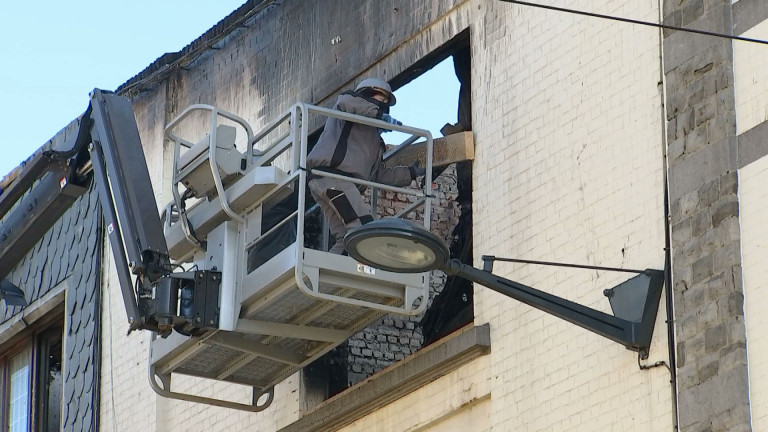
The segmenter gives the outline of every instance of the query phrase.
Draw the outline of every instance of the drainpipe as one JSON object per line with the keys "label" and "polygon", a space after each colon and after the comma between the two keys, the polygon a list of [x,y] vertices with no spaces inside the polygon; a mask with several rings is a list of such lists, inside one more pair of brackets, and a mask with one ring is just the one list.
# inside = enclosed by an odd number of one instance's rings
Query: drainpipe
{"label": "drainpipe", "polygon": [[[671,220],[669,196],[669,184],[668,173],[669,169],[667,133],[666,80],[665,81],[663,48],[664,40],[663,29],[659,29],[659,51],[660,73],[659,82],[662,100],[661,107],[662,124],[661,133],[662,151],[664,166],[663,176],[664,198],[665,253],[665,271],[666,317],[668,344],[670,380],[674,418],[673,430],[679,430],[679,418],[676,363],[676,347],[674,326],[675,322],[673,288],[672,281]],[[659,23],[663,23],[663,0],[658,0],[658,17]]]}

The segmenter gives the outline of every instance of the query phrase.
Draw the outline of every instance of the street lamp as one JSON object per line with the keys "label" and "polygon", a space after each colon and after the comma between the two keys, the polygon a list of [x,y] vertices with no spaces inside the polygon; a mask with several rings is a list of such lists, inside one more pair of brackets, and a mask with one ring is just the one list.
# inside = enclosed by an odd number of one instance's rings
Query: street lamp
{"label": "street lamp", "polygon": [[493,274],[492,263],[496,257],[483,257],[485,263],[483,271],[454,259],[449,259],[449,250],[439,238],[424,228],[407,220],[385,217],[349,231],[344,240],[347,252],[354,259],[366,265],[388,271],[404,273],[416,273],[439,269],[450,275],[459,276],[568,321],[623,345],[628,349],[639,352],[642,358],[647,358],[664,280],[663,271],[648,269],[636,272],[636,276],[603,292],[609,299],[614,315],[610,315]]}

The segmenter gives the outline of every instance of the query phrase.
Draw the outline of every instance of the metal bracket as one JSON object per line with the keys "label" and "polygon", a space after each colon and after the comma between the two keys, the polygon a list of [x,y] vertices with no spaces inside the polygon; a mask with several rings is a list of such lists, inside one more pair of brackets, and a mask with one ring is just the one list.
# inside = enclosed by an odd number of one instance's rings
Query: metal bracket
{"label": "metal bracket", "polygon": [[639,352],[642,359],[647,358],[649,351],[657,312],[664,283],[664,271],[648,269],[617,286],[605,291],[611,302],[615,315],[610,315],[490,273],[490,271],[480,270],[454,259],[449,261],[445,267],[446,273],[460,276],[577,325],[623,345],[628,349]]}
{"label": "metal bracket", "polygon": [[[170,390],[171,384],[171,375],[156,375],[154,368],[150,363],[149,370],[149,382],[152,389],[158,394],[164,397],[191,402],[200,403],[251,412],[261,412],[270,406],[274,399],[274,386],[260,393],[257,387],[252,387],[252,400],[250,404],[241,403],[191,394],[175,392]],[[266,394],[267,398],[263,403],[259,404],[259,400]],[[162,387],[157,383],[156,378],[161,381]]]}

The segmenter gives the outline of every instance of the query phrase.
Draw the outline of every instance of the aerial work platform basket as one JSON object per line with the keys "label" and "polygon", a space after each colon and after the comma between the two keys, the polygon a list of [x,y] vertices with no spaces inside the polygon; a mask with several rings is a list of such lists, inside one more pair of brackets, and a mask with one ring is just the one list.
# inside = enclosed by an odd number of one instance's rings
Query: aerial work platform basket
{"label": "aerial work platform basket", "polygon": [[[210,270],[210,275],[194,283],[195,303],[206,302],[206,313],[196,317],[202,327],[189,332],[175,332],[167,338],[154,338],[151,343],[150,380],[152,387],[162,396],[258,412],[269,406],[274,395],[273,387],[385,314],[416,315],[426,308],[429,290],[429,273],[405,274],[382,271],[358,263],[349,257],[327,253],[327,228],[311,233],[306,231],[306,215],[319,210],[308,202],[306,159],[310,130],[330,116],[353,122],[400,131],[410,137],[387,156],[419,140],[427,145],[425,186],[431,185],[432,136],[427,130],[389,124],[378,120],[300,103],[299,102],[256,135],[242,118],[206,105],[193,105],[166,126],[166,135],[174,144],[173,201],[164,212],[165,234],[171,256],[180,266]],[[174,373],[253,387],[252,402],[244,403],[177,391],[171,385]],[[431,205],[430,198],[422,189],[394,187],[350,178],[345,179],[373,189],[371,202],[375,213],[377,188],[413,196],[412,203],[395,216],[415,219],[429,228]],[[200,128],[184,126],[205,117],[210,126],[205,137],[195,142],[181,137],[188,131]],[[246,145],[243,153],[237,149],[237,140]],[[186,301],[182,293],[178,308],[183,309]],[[322,176],[340,177],[333,173],[315,172]],[[326,238],[321,242],[308,240]]]}

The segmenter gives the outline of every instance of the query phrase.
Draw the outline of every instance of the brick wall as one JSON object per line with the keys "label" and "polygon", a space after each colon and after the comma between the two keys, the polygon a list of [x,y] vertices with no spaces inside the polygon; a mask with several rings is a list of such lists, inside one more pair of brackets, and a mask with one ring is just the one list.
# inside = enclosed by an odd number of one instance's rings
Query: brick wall
{"label": "brick wall", "polygon": [[[733,46],[734,68],[735,77],[734,82],[737,133],[742,133],[754,127],[768,119],[768,79],[763,72],[768,68],[768,57],[764,56],[765,45],[743,42],[735,42]],[[743,37],[766,40],[768,36],[768,20],[764,20],[742,34]],[[768,5],[763,7],[768,9]]]}
{"label": "brick wall", "polygon": [[[658,33],[621,24],[499,2],[478,2],[472,34],[472,90],[476,156],[473,168],[474,199],[473,205],[475,257],[485,255],[633,268],[664,268],[664,177]],[[475,286],[475,323],[491,323],[491,413],[495,430],[671,430],[674,422],[668,372],[664,367],[639,371],[636,354],[596,335],[486,289]],[[495,273],[600,310],[608,310],[602,290],[627,278],[623,274],[497,263]],[[565,4],[582,10],[654,21],[659,11],[651,2],[591,1]],[[651,346],[651,363],[668,359],[663,303]]]}
{"label": "brick wall", "polygon": [[[738,213],[740,221],[742,279],[744,294],[744,320],[746,331],[749,389],[749,405],[752,430],[762,430],[768,427],[768,380],[765,361],[768,347],[764,334],[765,322],[763,310],[767,300],[763,282],[766,276],[765,250],[768,232],[762,222],[767,209],[765,188],[768,163],[768,149],[765,145],[768,128],[768,82],[765,78],[765,56],[756,50],[764,45],[742,42],[733,42],[734,95],[736,126],[738,137]],[[745,0],[733,5],[733,31],[745,37],[765,40],[768,36],[768,4],[751,0]]]}
{"label": "brick wall", "polygon": [[[421,325],[424,314],[410,317],[388,315],[379,322],[368,327],[348,340],[349,384],[354,384],[406,357],[421,348],[424,342],[424,336]],[[450,236],[458,221],[460,213],[457,202],[458,191],[456,183],[456,166],[451,164],[433,183],[432,192],[436,199],[431,217],[431,230],[441,238],[446,244],[450,244]],[[408,206],[411,197],[392,192],[386,192],[379,197],[380,217],[392,216]],[[443,272],[435,271],[431,276],[429,305],[434,300],[435,296],[441,292],[447,279]]]}
{"label": "brick wall", "polygon": [[764,217],[768,209],[768,196],[765,185],[768,180],[768,158],[764,158],[739,170],[740,182],[740,193],[739,208],[741,219],[743,280],[744,284],[746,335],[749,342],[748,349],[751,423],[754,430],[762,430],[768,427],[768,375],[766,365],[768,357],[768,341],[764,330],[768,324],[764,310],[768,300],[768,290],[764,290],[764,282],[768,276],[768,268],[765,264],[768,255],[765,250],[768,245],[768,230],[764,230]]}
{"label": "brick wall", "polygon": [[490,431],[494,421],[490,415],[490,380],[488,380],[488,370],[492,367],[487,355],[438,379],[432,385],[426,386],[384,407],[375,413],[365,417],[338,431],[341,432],[366,431],[404,431],[415,430],[427,432],[465,431],[480,432]]}

